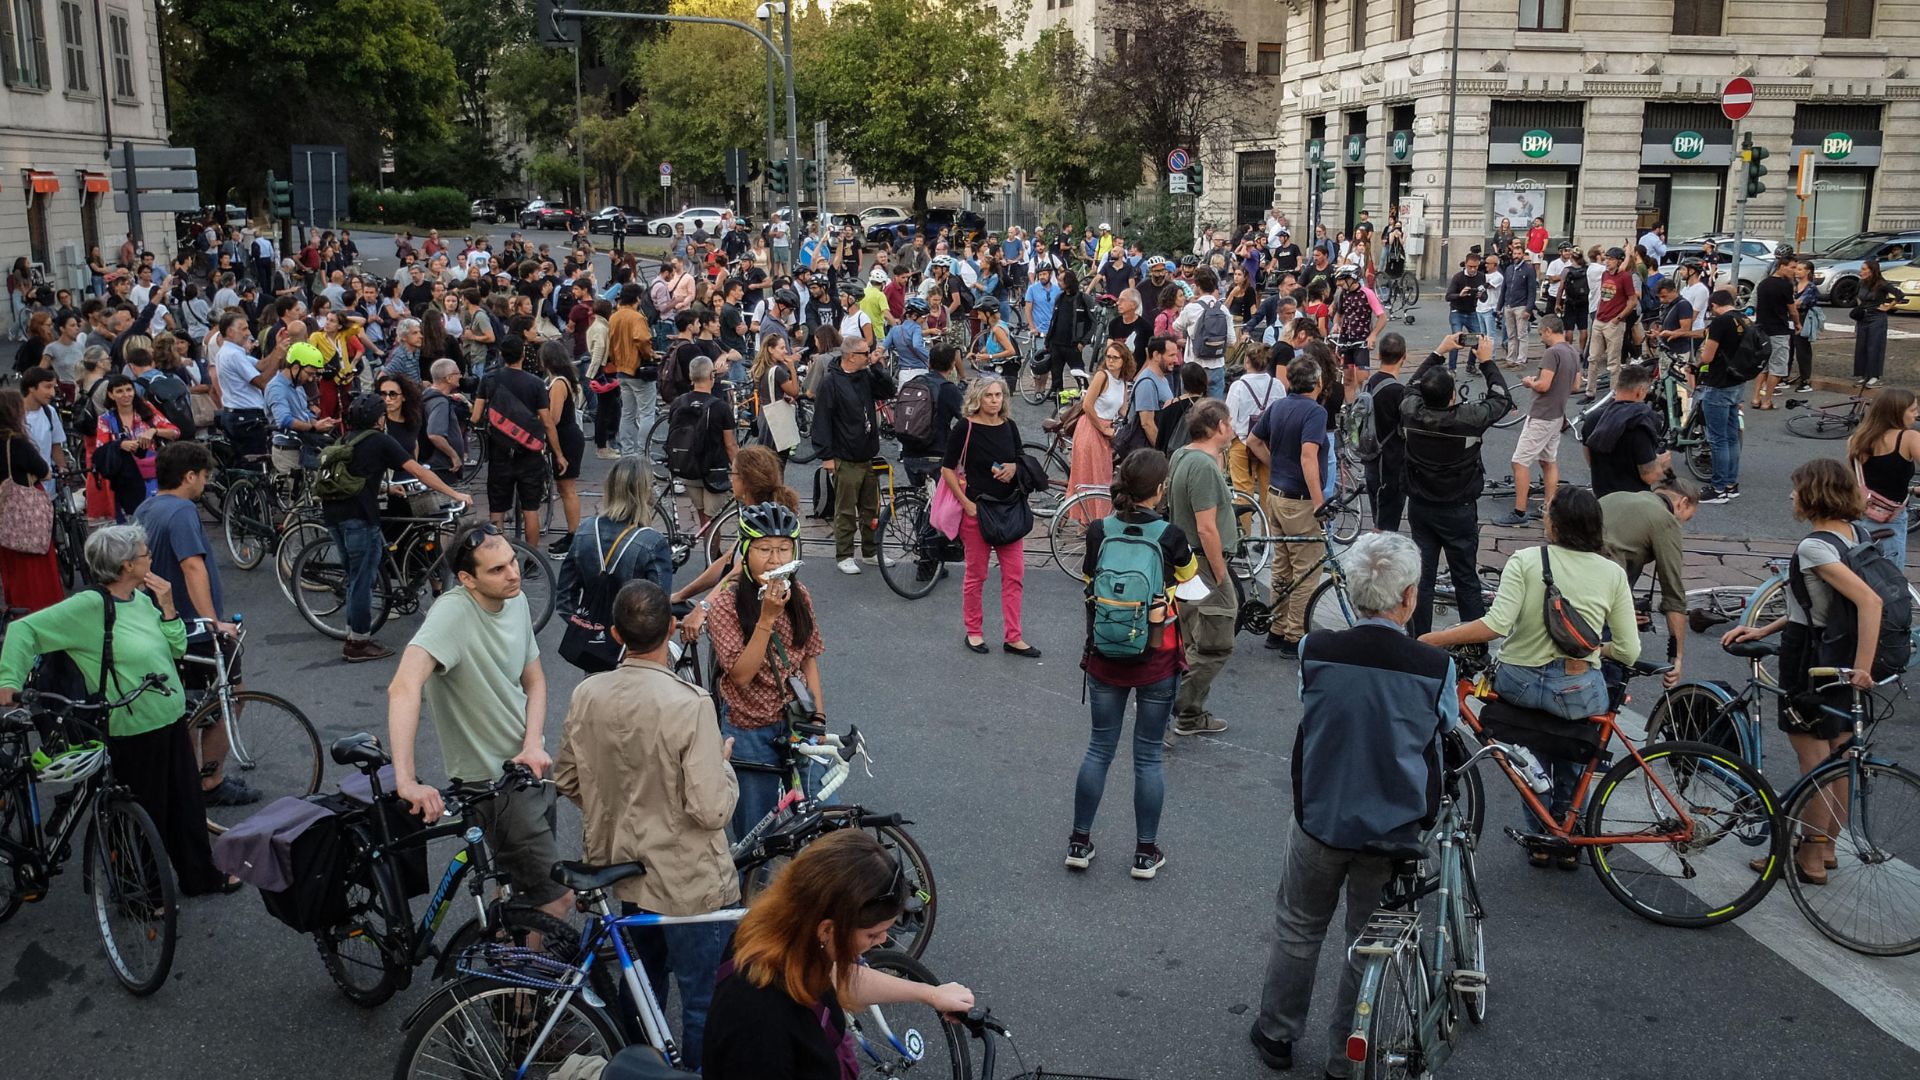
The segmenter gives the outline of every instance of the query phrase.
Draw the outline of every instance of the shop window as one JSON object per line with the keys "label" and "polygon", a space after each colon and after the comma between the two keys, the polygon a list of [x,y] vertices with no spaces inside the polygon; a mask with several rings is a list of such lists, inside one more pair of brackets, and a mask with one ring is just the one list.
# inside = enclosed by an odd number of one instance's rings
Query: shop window
{"label": "shop window", "polygon": [[1261,75],[1276,76],[1283,74],[1285,46],[1281,44],[1269,43],[1262,43],[1258,45],[1257,58],[1257,73]]}
{"label": "shop window", "polygon": [[1675,0],[1672,33],[1683,36],[1716,36],[1722,33],[1723,12],[1724,0]]}
{"label": "shop window", "polygon": [[1827,7],[1825,37],[1866,38],[1871,36],[1874,11],[1874,0],[1828,0]]}
{"label": "shop window", "polygon": [[1563,31],[1568,30],[1568,10],[1571,0],[1520,0],[1518,28],[1522,30]]}

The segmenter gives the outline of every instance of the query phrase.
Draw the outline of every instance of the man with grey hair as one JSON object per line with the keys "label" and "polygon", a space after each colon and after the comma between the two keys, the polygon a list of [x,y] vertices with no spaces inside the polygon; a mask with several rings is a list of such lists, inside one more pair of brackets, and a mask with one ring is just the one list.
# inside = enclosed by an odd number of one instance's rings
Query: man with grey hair
{"label": "man with grey hair", "polygon": [[420,352],[424,342],[423,325],[419,319],[406,318],[399,323],[394,332],[393,339],[394,343],[381,370],[382,374],[402,375],[417,382],[421,381]]}
{"label": "man with grey hair", "polygon": [[433,362],[430,369],[431,382],[422,391],[423,424],[421,433],[427,444],[422,462],[439,477],[451,483],[456,481],[462,469],[468,448],[465,429],[460,420],[460,412],[468,405],[459,393],[461,374],[459,364],[451,358],[443,357]]}
{"label": "man with grey hair", "polygon": [[[1340,558],[1360,620],[1352,629],[1311,633],[1300,644],[1302,713],[1292,754],[1294,818],[1276,901],[1275,931],[1258,1016],[1249,1036],[1261,1060],[1275,1070],[1292,1067],[1295,1041],[1304,1033],[1322,941],[1344,891],[1346,941],[1359,936],[1391,874],[1391,857],[1368,851],[1376,843],[1416,848],[1424,822],[1434,816],[1444,771],[1442,737],[1459,722],[1453,662],[1446,652],[1411,639],[1403,626],[1416,608],[1422,558],[1412,541],[1396,532],[1363,534]],[[1348,956],[1329,1024],[1325,1075],[1344,1078],[1350,1069],[1345,1047],[1358,990],[1359,966]]]}
{"label": "man with grey hair", "polygon": [[731,494],[730,468],[738,449],[728,404],[713,394],[715,362],[705,355],[696,355],[688,362],[689,391],[676,397],[670,411],[667,441],[667,462],[676,479],[683,480],[701,527],[722,511]]}

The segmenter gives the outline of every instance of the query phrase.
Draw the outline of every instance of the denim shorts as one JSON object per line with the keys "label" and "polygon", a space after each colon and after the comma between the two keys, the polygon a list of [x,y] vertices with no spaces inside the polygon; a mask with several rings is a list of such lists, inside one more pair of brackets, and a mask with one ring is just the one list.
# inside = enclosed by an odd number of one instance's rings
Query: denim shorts
{"label": "denim shorts", "polygon": [[1590,664],[1585,672],[1575,675],[1566,674],[1566,659],[1557,659],[1537,668],[1501,663],[1495,667],[1494,688],[1499,697],[1510,704],[1547,713],[1564,719],[1577,720],[1590,718],[1606,711],[1609,696],[1599,664]]}

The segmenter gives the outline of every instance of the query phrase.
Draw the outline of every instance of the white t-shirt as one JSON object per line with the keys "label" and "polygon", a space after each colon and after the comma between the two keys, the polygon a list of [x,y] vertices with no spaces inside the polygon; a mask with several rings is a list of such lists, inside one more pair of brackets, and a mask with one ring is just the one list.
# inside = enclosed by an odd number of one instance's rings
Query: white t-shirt
{"label": "white t-shirt", "polygon": [[266,406],[264,390],[250,381],[259,376],[257,361],[234,342],[226,342],[216,353],[215,364],[224,406],[229,410],[250,409],[264,410]]}
{"label": "white t-shirt", "polygon": [[129,300],[136,309],[145,307],[151,300],[152,286],[135,284],[129,291]]}
{"label": "white t-shirt", "polygon": [[[1195,331],[1204,307],[1224,302],[1215,295],[1208,300],[1196,299],[1189,301],[1175,318],[1173,326],[1187,337],[1185,359],[1211,369],[1225,367],[1224,355],[1211,361],[1198,358],[1195,352]],[[1230,316],[1227,322],[1227,345],[1232,345],[1239,335]]]}
{"label": "white t-shirt", "polygon": [[1710,293],[1708,286],[1702,280],[1686,286],[1680,290],[1681,295],[1690,305],[1695,313],[1692,328],[1697,331],[1704,329],[1707,321]]}
{"label": "white t-shirt", "polygon": [[241,306],[241,300],[235,289],[223,287],[215,293],[213,303],[216,314],[223,314],[228,308],[237,308]]}
{"label": "white t-shirt", "polygon": [[1548,281],[1548,295],[1552,297],[1558,297],[1562,285],[1554,279],[1563,274],[1568,268],[1569,264],[1564,259],[1556,258],[1547,265],[1546,273]]}
{"label": "white t-shirt", "polygon": [[843,341],[850,341],[864,338],[863,328],[872,326],[872,321],[865,311],[855,308],[842,318],[838,328]]}
{"label": "white t-shirt", "polygon": [[1590,315],[1597,313],[1601,291],[1600,283],[1606,267],[1603,262],[1596,261],[1587,267],[1587,274],[1589,286],[1589,311]]}
{"label": "white t-shirt", "polygon": [[[50,405],[28,411],[24,423],[27,435],[44,460],[51,468],[54,464],[53,447],[64,444],[66,436],[57,410]],[[49,495],[54,493],[54,479],[50,476],[40,484]]]}
{"label": "white t-shirt", "polygon": [[1245,440],[1252,422],[1265,411],[1265,407],[1287,395],[1285,385],[1271,374],[1248,372],[1228,388],[1226,399],[1231,425],[1237,439]]}
{"label": "white t-shirt", "polygon": [[1486,287],[1483,293],[1485,298],[1477,301],[1476,306],[1476,313],[1481,314],[1494,313],[1499,307],[1500,290],[1505,276],[1497,270],[1485,273]]}
{"label": "white t-shirt", "polygon": [[472,249],[466,252],[466,261],[469,268],[476,274],[484,275],[490,266],[492,259],[492,253],[484,249]]}
{"label": "white t-shirt", "polygon": [[769,241],[774,246],[786,246],[788,242],[788,227],[784,221],[777,219],[769,227]]}

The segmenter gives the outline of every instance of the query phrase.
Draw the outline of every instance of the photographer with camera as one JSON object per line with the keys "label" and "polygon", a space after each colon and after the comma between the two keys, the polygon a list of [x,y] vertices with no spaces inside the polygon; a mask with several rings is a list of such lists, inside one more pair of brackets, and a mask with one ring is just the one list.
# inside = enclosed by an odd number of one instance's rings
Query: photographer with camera
{"label": "photographer with camera", "polygon": [[[1405,445],[1405,483],[1408,523],[1422,563],[1417,602],[1409,628],[1416,637],[1431,630],[1434,590],[1439,558],[1444,550],[1461,622],[1471,622],[1486,613],[1477,568],[1479,533],[1478,502],[1486,479],[1480,450],[1486,431],[1511,408],[1511,397],[1488,336],[1451,333],[1417,370],[1401,403],[1401,428]],[[1456,401],[1456,382],[1450,370],[1443,370],[1444,357],[1461,348],[1472,348],[1488,387],[1485,397],[1475,401]],[[1478,256],[1469,254],[1470,271],[1477,277]]]}
{"label": "photographer with camera", "polygon": [[[1462,332],[1477,333],[1480,325],[1478,313],[1480,304],[1487,297],[1488,281],[1481,268],[1482,258],[1479,247],[1474,247],[1467,253],[1461,269],[1452,276],[1446,291],[1446,298],[1449,304],[1449,329],[1456,334]],[[1446,355],[1448,371],[1457,370],[1458,352],[1448,351]]]}

